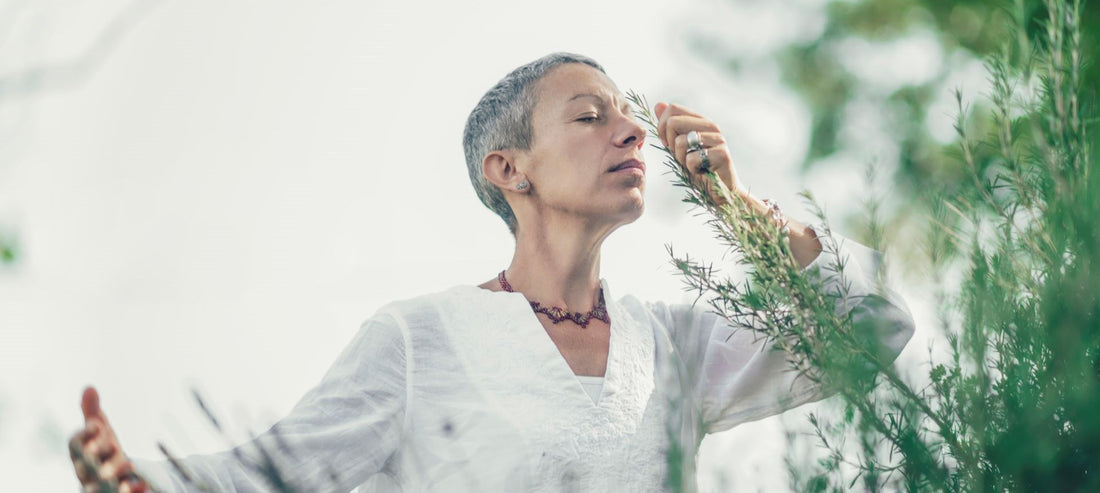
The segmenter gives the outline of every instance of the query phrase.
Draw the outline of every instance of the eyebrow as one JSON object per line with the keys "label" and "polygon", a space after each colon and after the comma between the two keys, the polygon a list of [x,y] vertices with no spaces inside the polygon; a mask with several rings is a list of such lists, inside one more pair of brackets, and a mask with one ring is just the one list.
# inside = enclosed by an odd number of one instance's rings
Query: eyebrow
{"label": "eyebrow", "polygon": [[591,98],[599,100],[601,103],[605,102],[603,97],[596,94],[590,93],[577,93],[567,101],[572,101],[583,98]]}
{"label": "eyebrow", "polygon": [[[600,104],[607,105],[606,99],[599,95],[592,93],[578,93],[571,97],[567,102],[571,102],[578,99],[586,98],[590,98],[598,100]],[[629,102],[624,99],[622,107],[629,107]]]}

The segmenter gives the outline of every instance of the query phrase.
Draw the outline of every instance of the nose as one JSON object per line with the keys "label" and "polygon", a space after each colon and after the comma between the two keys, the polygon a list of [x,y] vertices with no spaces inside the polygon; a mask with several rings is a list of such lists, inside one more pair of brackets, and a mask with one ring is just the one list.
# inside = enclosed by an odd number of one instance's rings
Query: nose
{"label": "nose", "polygon": [[632,114],[628,114],[623,115],[623,124],[616,136],[616,145],[620,147],[634,147],[641,148],[644,142],[646,135],[645,130]]}

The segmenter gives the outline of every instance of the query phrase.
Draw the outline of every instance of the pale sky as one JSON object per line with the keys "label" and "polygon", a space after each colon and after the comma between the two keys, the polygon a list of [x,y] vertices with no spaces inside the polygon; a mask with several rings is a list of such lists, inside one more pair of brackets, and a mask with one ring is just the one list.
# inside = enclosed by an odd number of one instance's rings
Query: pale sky
{"label": "pale sky", "polygon": [[[356,1],[163,0],[134,19],[108,54],[80,83],[15,98],[0,94],[0,226],[19,228],[23,256],[15,269],[0,270],[0,461],[6,471],[22,471],[4,489],[54,491],[76,487],[63,441],[82,424],[78,401],[82,387],[94,383],[129,455],[156,458],[155,443],[161,439],[182,454],[216,451],[225,445],[210,432],[189,394],[198,387],[235,431],[264,431],[314,385],[363,320],[388,301],[483,281],[507,265],[513,243],[501,221],[478,203],[466,175],[459,138],[466,115],[485,90],[512,68],[552,51],[574,51],[597,58],[621,87],[693,107],[717,120],[726,132],[742,178],[758,196],[775,198],[794,216],[809,220],[796,193],[809,187],[837,217],[853,207],[861,169],[841,164],[801,179],[794,172],[807,146],[808,113],[763,61],[759,71],[733,78],[694,53],[688,31],[725,35],[731,50],[762,54],[771,45],[804,36],[820,24],[819,1],[807,0],[769,9],[759,2],[643,0],[530,2]],[[630,292],[644,299],[683,300],[680,281],[670,269],[665,244],[706,257],[720,252],[703,226],[680,204],[656,153],[650,151],[646,215],[613,235],[604,246],[602,272],[616,298]],[[60,63],[83,52],[128,4],[119,0],[0,2],[0,77],[43,63]],[[782,487],[781,434],[777,419],[708,438],[703,451],[703,486],[720,484],[708,477],[707,468],[722,468],[737,483]]]}

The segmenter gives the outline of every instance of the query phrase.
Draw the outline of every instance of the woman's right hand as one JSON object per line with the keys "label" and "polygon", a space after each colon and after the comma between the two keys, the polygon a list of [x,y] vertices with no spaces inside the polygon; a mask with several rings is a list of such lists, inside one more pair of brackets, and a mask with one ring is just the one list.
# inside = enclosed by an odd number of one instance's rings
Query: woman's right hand
{"label": "woman's right hand", "polygon": [[69,443],[70,453],[76,474],[85,490],[90,492],[113,491],[117,488],[120,493],[133,493],[149,491],[149,487],[134,474],[133,464],[125,455],[113,430],[99,405],[99,397],[94,387],[87,387],[82,395],[82,409],[85,419],[85,428],[72,436]]}

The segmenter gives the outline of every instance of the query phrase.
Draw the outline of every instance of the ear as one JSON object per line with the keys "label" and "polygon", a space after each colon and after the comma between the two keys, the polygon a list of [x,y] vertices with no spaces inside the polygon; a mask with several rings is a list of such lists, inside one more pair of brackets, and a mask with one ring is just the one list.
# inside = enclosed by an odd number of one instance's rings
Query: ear
{"label": "ear", "polygon": [[517,170],[515,164],[516,152],[508,150],[492,151],[484,157],[483,164],[483,174],[489,182],[504,190],[523,193],[530,187],[520,183],[527,183],[525,175]]}

